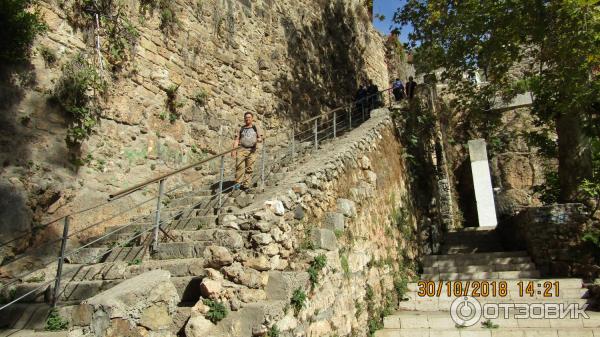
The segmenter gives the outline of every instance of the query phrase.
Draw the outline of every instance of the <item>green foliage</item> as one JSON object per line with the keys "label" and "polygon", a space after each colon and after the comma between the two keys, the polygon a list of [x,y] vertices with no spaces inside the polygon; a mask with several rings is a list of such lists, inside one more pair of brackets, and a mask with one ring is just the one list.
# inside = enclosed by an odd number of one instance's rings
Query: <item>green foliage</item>
{"label": "green foliage", "polygon": [[489,319],[487,319],[487,320],[481,323],[482,324],[482,328],[491,329],[495,329],[499,328],[499,325],[494,323]]}
{"label": "green foliage", "polygon": [[268,330],[267,335],[267,337],[278,337],[280,336],[280,332],[279,328],[275,325],[274,325]]}
{"label": "green foliage", "polygon": [[206,105],[208,97],[208,93],[204,89],[200,89],[194,96],[193,99],[196,105],[200,107]]}
{"label": "green foliage", "polygon": [[600,229],[596,228],[591,228],[586,231],[582,237],[582,241],[587,242],[598,248],[600,248]]}
{"label": "green foliage", "polygon": [[293,293],[291,298],[290,303],[294,309],[296,316],[304,306],[307,298],[306,294],[301,288],[297,288]]}
{"label": "green foliage", "polygon": [[177,100],[179,86],[174,84],[164,89],[163,89],[167,97],[166,96],[165,102],[165,106],[166,112],[162,112],[159,116],[163,121],[168,117],[170,122],[173,123],[177,120],[180,115],[178,109],[182,107],[184,103],[182,103]]}
{"label": "green foliage", "polygon": [[549,130],[542,131],[533,131],[525,133],[524,137],[528,145],[532,146],[536,148],[538,153],[547,158],[556,158],[558,155],[558,150],[556,141],[551,139],[549,136]]}
{"label": "green foliage", "polygon": [[141,265],[142,263],[142,259],[138,258],[137,258],[133,260],[128,262],[129,267],[130,266],[135,265]]}
{"label": "green foliage", "polygon": [[124,68],[129,61],[133,58],[135,46],[137,45],[139,38],[139,33],[135,27],[128,18],[125,3],[119,0],[75,0],[67,14],[67,18],[72,25],[83,30],[95,29],[96,25],[96,17],[95,13],[98,13],[99,23],[103,29],[100,30],[102,43],[101,48],[103,54],[111,65],[113,71],[118,71]]}
{"label": "green foliage", "polygon": [[140,3],[140,11],[144,14],[158,10],[160,17],[160,28],[164,34],[170,35],[175,33],[179,27],[179,20],[177,19],[173,1],[165,0],[142,0]]}
{"label": "green foliage", "polygon": [[558,202],[560,197],[560,188],[558,172],[549,170],[545,174],[545,183],[541,185],[537,185],[533,187],[533,191],[539,194],[539,198],[542,203],[547,204],[554,204]]}
{"label": "green foliage", "polygon": [[209,307],[209,310],[205,317],[212,322],[216,324],[218,322],[225,318],[228,314],[228,310],[226,308],[222,303],[213,301],[213,300],[208,299],[204,299],[203,302],[205,305]]}
{"label": "green foliage", "polygon": [[351,274],[349,265],[348,258],[346,255],[341,255],[340,257],[340,261],[342,269],[346,278],[349,278]]}
{"label": "green foliage", "polygon": [[327,262],[326,257],[324,254],[319,254],[321,255],[316,256],[308,269],[309,278],[311,283],[311,285],[314,289],[314,286],[318,283],[319,277],[319,272],[325,267]]}
{"label": "green foliage", "polygon": [[[579,184],[588,173],[584,170],[588,162],[569,161],[574,153],[585,153],[586,143],[576,135],[583,130],[589,136],[596,137],[600,136],[600,82],[597,77],[600,66],[600,7],[588,0],[538,1],[519,0],[506,2],[472,0],[460,1],[427,0],[408,0],[402,9],[398,10],[394,16],[394,21],[400,25],[409,25],[415,29],[410,35],[411,45],[414,49],[417,72],[429,73],[443,68],[442,79],[447,81],[455,110],[465,113],[464,119],[473,126],[488,118],[493,104],[499,96],[505,101],[526,90],[530,90],[534,96],[533,113],[544,126],[559,128],[558,122],[570,124],[559,135],[558,144],[563,147],[559,153],[559,168],[563,177],[575,177]],[[481,86],[463,77],[477,73],[484,74],[489,83]],[[562,186],[564,196],[571,199],[574,186]],[[490,130],[483,124],[483,131]],[[562,179],[565,184],[570,180]]]}
{"label": "green foliage", "polygon": [[61,106],[71,119],[66,140],[69,145],[78,145],[88,138],[97,122],[100,112],[97,95],[105,90],[105,84],[100,77],[93,66],[86,60],[82,54],[77,54],[73,59],[63,66],[63,72],[56,84],[53,93],[53,99]]}
{"label": "green foliage", "polygon": [[38,3],[34,0],[3,0],[0,12],[0,63],[3,65],[15,64],[24,61],[29,57],[32,44],[37,35],[43,32],[47,29],[38,10],[30,10]]}
{"label": "green foliage", "polygon": [[394,280],[394,289],[396,293],[398,301],[404,300],[405,296],[408,291],[408,281],[406,277],[402,275],[395,275]]}
{"label": "green foliage", "polygon": [[36,283],[39,282],[43,282],[45,280],[45,276],[44,274],[40,274],[40,275],[32,277],[26,280],[26,282]]}
{"label": "green foliage", "polygon": [[358,319],[364,310],[364,306],[362,302],[356,302],[355,305],[355,317]]}
{"label": "green foliage", "polygon": [[59,315],[58,311],[56,309],[52,309],[54,310],[51,310],[47,319],[46,324],[45,330],[48,331],[60,331],[67,330],[69,324],[67,320]]}
{"label": "green foliage", "polygon": [[383,321],[379,315],[375,315],[371,317],[370,317],[367,323],[368,329],[368,336],[370,337],[374,336],[375,332],[379,330],[383,329]]}
{"label": "green foliage", "polygon": [[37,48],[40,55],[44,61],[47,67],[48,66],[53,66],[57,62],[57,58],[56,54],[53,50],[46,46],[41,46]]}

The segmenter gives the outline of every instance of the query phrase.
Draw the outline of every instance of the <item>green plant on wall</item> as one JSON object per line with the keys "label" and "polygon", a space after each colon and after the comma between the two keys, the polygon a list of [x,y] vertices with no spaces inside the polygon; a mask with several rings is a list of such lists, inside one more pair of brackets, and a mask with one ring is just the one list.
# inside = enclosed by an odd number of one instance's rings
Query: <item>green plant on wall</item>
{"label": "green plant on wall", "polygon": [[69,145],[79,145],[90,136],[94,127],[97,123],[100,112],[100,108],[98,100],[98,96],[104,92],[106,88],[105,82],[101,79],[96,70],[85,58],[82,54],[77,54],[74,58],[64,65],[62,69],[62,75],[57,82],[53,91],[52,98],[67,114],[70,119],[66,140]]}
{"label": "green plant on wall", "polygon": [[207,319],[214,323],[216,323],[220,321],[225,318],[228,314],[228,312],[226,308],[222,303],[213,301],[214,300],[206,299],[202,301],[205,305],[209,307],[209,310],[206,316]]}
{"label": "green plant on wall", "polygon": [[6,65],[19,63],[25,60],[29,57],[32,43],[37,35],[43,32],[47,29],[38,10],[34,8],[38,1],[32,0],[4,0],[1,2],[0,19],[0,25],[2,29],[0,31],[0,61],[2,65]]}
{"label": "green plant on wall", "polygon": [[325,255],[324,254],[320,254],[314,258],[308,270],[309,277],[311,284],[312,288],[318,283],[319,277],[319,272],[326,266],[327,260]]}
{"label": "green plant on wall", "polygon": [[179,102],[177,98],[178,98],[178,90],[180,86],[174,84],[162,90],[166,93],[165,106],[166,112],[161,113],[160,118],[164,120],[167,116],[170,122],[174,123],[180,115],[178,109],[182,107],[183,103]]}
{"label": "green plant on wall", "polygon": [[144,15],[149,13],[153,13],[155,10],[159,12],[160,18],[160,28],[163,32],[163,33],[168,35],[176,33],[177,29],[179,26],[179,21],[176,15],[176,11],[174,5],[175,2],[167,0],[141,0],[140,5],[140,12]]}
{"label": "green plant on wall", "polygon": [[[87,31],[92,30],[96,31],[96,15],[97,15],[100,27],[101,41],[102,43],[101,48],[104,56],[111,66],[111,71],[117,71],[123,69],[127,63],[133,58],[135,46],[137,45],[139,38],[139,33],[128,17],[126,3],[119,0],[74,0],[70,7],[63,3],[63,7],[67,14],[67,18],[74,27]],[[95,46],[96,40],[90,42]]]}
{"label": "green plant on wall", "polygon": [[302,289],[298,288],[293,292],[290,302],[290,303],[294,309],[295,314],[297,315],[304,306],[307,298],[306,294]]}

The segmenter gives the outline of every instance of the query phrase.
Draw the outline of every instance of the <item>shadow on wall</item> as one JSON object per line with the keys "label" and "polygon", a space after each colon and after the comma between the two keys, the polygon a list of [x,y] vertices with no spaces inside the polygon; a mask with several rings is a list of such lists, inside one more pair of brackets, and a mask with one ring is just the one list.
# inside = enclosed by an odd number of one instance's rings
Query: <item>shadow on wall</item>
{"label": "shadow on wall", "polygon": [[346,7],[341,0],[334,3],[326,4],[322,12],[322,17],[305,26],[296,27],[290,18],[282,18],[281,23],[285,31],[291,73],[280,77],[276,81],[277,92],[276,96],[282,98],[282,106],[278,108],[292,120],[298,121],[318,114],[324,109],[337,107],[352,100],[359,81],[366,80],[364,53],[364,47],[359,44],[356,37],[356,27],[361,24],[357,21],[357,17]]}
{"label": "shadow on wall", "polygon": [[[26,88],[35,84],[35,79],[32,65],[28,63],[24,63],[17,65],[0,65],[0,164],[2,168],[13,164],[24,164],[30,158],[31,154],[30,150],[31,140],[27,135],[22,132],[22,128],[19,127],[19,123],[24,123],[28,120],[17,121],[17,113],[15,110],[24,97]],[[20,161],[17,163],[12,161]]]}
{"label": "shadow on wall", "polygon": [[478,227],[477,203],[476,203],[470,159],[467,157],[455,171],[454,174],[458,183],[457,185],[458,201],[459,208],[463,216],[464,224],[463,222],[464,227]]}
{"label": "shadow on wall", "polygon": [[[23,195],[10,184],[5,182],[0,182],[0,243],[3,243],[15,238],[31,230],[32,216],[31,212]],[[10,254],[6,247],[0,247],[0,264],[2,264],[6,254]]]}

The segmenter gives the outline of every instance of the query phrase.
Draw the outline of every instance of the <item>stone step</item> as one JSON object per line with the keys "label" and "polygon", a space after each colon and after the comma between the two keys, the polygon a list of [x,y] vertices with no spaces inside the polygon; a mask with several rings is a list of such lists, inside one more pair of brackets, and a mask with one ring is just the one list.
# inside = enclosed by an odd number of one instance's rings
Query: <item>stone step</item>
{"label": "stone step", "polygon": [[511,279],[532,278],[536,278],[540,277],[539,271],[535,270],[526,270],[522,271],[504,271],[482,272],[474,272],[468,273],[454,272],[434,274],[425,274],[421,275],[421,280],[466,280],[489,279]]}
{"label": "stone step", "polygon": [[43,303],[16,303],[0,311],[0,328],[5,329],[9,328],[12,329],[44,329],[47,317],[51,309],[50,305]]}
{"label": "stone step", "polygon": [[66,337],[69,335],[68,331],[56,331],[58,332],[43,331],[16,329],[8,329],[4,330],[0,330],[0,337]]}
{"label": "stone step", "polygon": [[[127,279],[148,271],[158,269],[168,270],[173,277],[188,276],[197,276],[204,275],[205,262],[203,258],[192,258],[188,259],[166,260],[147,260],[143,261],[139,264],[131,264],[131,262],[122,261],[101,263],[89,265],[65,264],[63,267],[63,279],[67,281],[102,280],[112,280]],[[50,271],[46,274],[49,280],[54,277],[55,271]]]}
{"label": "stone step", "polygon": [[236,249],[242,248],[247,240],[243,239],[254,233],[259,233],[256,231],[248,231],[228,229],[220,229],[212,228],[210,229],[205,229],[193,231],[177,230],[173,230],[168,233],[176,242],[208,241],[215,245]]}
{"label": "stone step", "polygon": [[600,337],[600,329],[596,328],[512,328],[486,329],[479,327],[476,329],[409,329],[386,329],[375,332],[374,337]]}
{"label": "stone step", "polygon": [[[501,314],[496,318],[489,318],[493,323],[498,325],[500,329],[509,328],[600,328],[600,313],[597,312],[587,311],[588,319],[583,317],[573,318],[568,316],[563,318],[546,318],[542,319],[532,318],[515,318],[515,312],[512,312],[507,315]],[[439,329],[452,330],[456,328],[456,324],[451,317],[449,312],[409,312],[406,311],[393,314],[384,318],[384,329]],[[465,327],[460,329],[468,329],[481,330],[481,322],[487,320],[482,318],[479,322],[469,327]]]}
{"label": "stone step", "polygon": [[[512,280],[514,279],[504,280],[494,280],[495,283],[502,282],[506,282],[508,291],[518,290],[520,286],[519,283],[522,282],[526,286],[529,282],[533,282],[535,286],[541,288],[544,283],[549,282],[553,283],[558,281],[559,285],[559,291],[562,291],[564,289],[583,289],[583,280],[579,278],[567,278],[545,279],[529,279],[523,278],[525,279]],[[411,282],[407,284],[408,291],[418,291],[419,287],[419,282]],[[490,284],[490,280],[483,280],[486,281]],[[463,285],[464,285],[465,281],[462,281]],[[436,281],[436,286],[438,284]],[[536,286],[539,284],[541,286]]]}
{"label": "stone step", "polygon": [[205,215],[201,216],[195,215],[192,217],[188,217],[174,220],[165,227],[169,230],[195,230],[211,228],[215,228],[217,224],[217,216],[213,215]]}
{"label": "stone step", "polygon": [[425,267],[423,271],[425,275],[426,274],[455,273],[456,272],[466,273],[504,271],[527,271],[536,270],[535,264],[531,263],[519,263],[517,264],[497,264],[475,265],[444,266],[434,267]]}
{"label": "stone step", "polygon": [[[95,280],[93,281],[79,281],[65,282],[61,283],[59,295],[59,301],[64,302],[79,302],[94,296],[103,291],[107,290],[120,283],[123,280]],[[190,302],[197,301],[200,296],[200,286],[203,276],[186,276],[182,277],[171,277],[171,280],[177,289],[182,302]],[[21,300],[20,303],[30,304],[31,303],[49,303],[51,298],[53,283],[36,291]],[[43,283],[27,283],[19,284],[11,288],[14,296],[19,297],[43,285]],[[8,291],[2,288],[2,292]]]}
{"label": "stone step", "polygon": [[[449,311],[454,300],[454,298],[440,297],[420,297],[399,302],[399,309],[403,310],[432,311]],[[549,303],[558,303],[583,305],[588,303],[588,299],[574,298],[535,298],[523,297],[515,299],[513,298],[490,298],[478,297],[477,300],[483,305],[487,303],[494,303],[517,304],[523,303],[526,304]]]}
{"label": "stone step", "polygon": [[159,244],[156,251],[153,255],[153,259],[162,260],[176,259],[189,258],[196,258],[203,257],[205,249],[212,244],[212,242],[206,241],[196,241],[192,242],[177,242],[163,243]]}
{"label": "stone step", "polygon": [[514,263],[509,259],[516,258],[525,258],[529,259],[527,252],[521,251],[517,251],[515,252],[497,252],[483,253],[461,254],[431,255],[423,257],[423,265],[426,267],[433,267],[437,266],[436,264],[452,263],[456,265],[465,265],[472,264],[479,265],[486,264],[491,262],[496,264],[507,263]]}

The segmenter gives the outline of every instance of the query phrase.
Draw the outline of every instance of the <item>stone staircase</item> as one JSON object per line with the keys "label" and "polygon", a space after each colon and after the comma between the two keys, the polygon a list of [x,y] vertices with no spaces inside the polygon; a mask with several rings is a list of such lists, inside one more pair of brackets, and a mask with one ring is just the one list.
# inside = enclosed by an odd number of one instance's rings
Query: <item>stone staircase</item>
{"label": "stone staircase", "polygon": [[[152,240],[151,228],[154,221],[154,214],[130,219],[133,225],[107,227],[102,235],[95,236],[82,243],[98,241],[65,259],[59,297],[59,313],[68,318],[79,303],[113,287],[123,281],[149,271],[159,269],[168,270],[181,299],[178,316],[174,318],[175,325],[170,330],[177,335],[186,323],[191,307],[201,298],[200,285],[206,274],[206,268],[219,268],[232,262],[220,260],[230,258],[244,251],[250,254],[257,244],[255,235],[261,233],[261,228],[241,227],[228,221],[229,214],[237,212],[252,202],[256,196],[250,192],[234,191],[224,197],[220,214],[215,216],[216,194],[206,189],[168,200],[161,214],[164,223],[162,227],[168,234],[168,238],[162,235],[156,251],[150,252],[149,245]],[[52,285],[34,292],[20,301],[3,310],[0,314],[0,336],[13,334],[23,329],[39,330],[44,328],[50,308]],[[34,290],[55,277],[57,265],[55,263],[45,268],[37,271],[14,285],[0,289],[0,298],[15,298]],[[289,160],[272,164],[265,186],[274,186],[288,169]],[[302,162],[312,149],[312,143],[300,143],[296,148],[295,162]],[[270,302],[250,304],[246,306],[258,312],[274,305]],[[225,248],[228,256],[221,256],[207,251],[216,247]],[[117,243],[118,247],[105,254]],[[233,314],[229,320],[236,319]]]}
{"label": "stone staircase", "polygon": [[[550,303],[566,305],[573,304],[581,306],[587,303],[587,291],[581,279],[562,279],[540,278],[540,274],[526,252],[504,252],[494,230],[476,229],[465,229],[450,232],[441,250],[441,255],[426,256],[423,260],[423,272],[420,282],[409,283],[405,299],[399,303],[399,311],[384,318],[384,329],[374,333],[378,337],[530,337],[536,336],[545,337],[585,337],[600,336],[600,312],[585,311],[589,318],[538,318],[540,310],[534,310],[531,318],[519,317],[515,304],[545,304]],[[470,303],[474,297],[481,307],[501,303],[496,316],[478,319],[474,318],[474,325],[456,323],[451,316],[451,312],[457,312],[451,305],[456,301],[464,303],[454,306],[460,308],[477,308],[468,304],[465,295],[474,296],[467,299]],[[474,316],[475,311],[466,310],[461,317],[467,320]],[[551,286],[550,297],[544,297],[545,285]],[[499,292],[502,285],[507,293]],[[531,281],[532,287],[528,293],[527,288]],[[558,297],[554,291],[558,284]]]}

